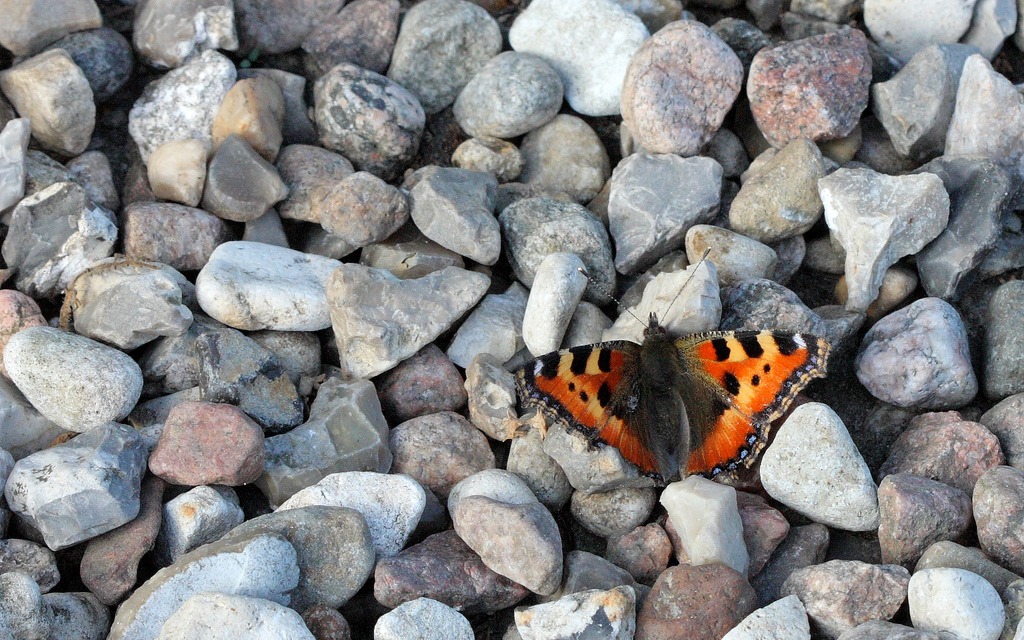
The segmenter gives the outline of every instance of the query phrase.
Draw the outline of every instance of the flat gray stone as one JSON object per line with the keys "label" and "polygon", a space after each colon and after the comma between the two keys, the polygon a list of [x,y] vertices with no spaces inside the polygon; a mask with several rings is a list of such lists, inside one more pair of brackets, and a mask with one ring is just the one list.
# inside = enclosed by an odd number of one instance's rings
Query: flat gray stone
{"label": "flat gray stone", "polygon": [[1024,135],[1020,132],[1024,123],[1024,98],[1007,78],[992,68],[991,64],[980,55],[971,55],[964,63],[957,92],[955,109],[946,134],[945,155],[976,155],[989,158],[1002,164],[1017,165],[1024,156]]}
{"label": "flat gray stone", "polygon": [[262,217],[273,205],[282,200],[288,195],[288,190],[275,167],[262,157],[239,135],[231,134],[219,144],[208,165],[201,206],[205,210],[227,220],[241,222],[248,222]]}
{"label": "flat gray stone", "polygon": [[417,173],[419,179],[409,192],[412,220],[424,235],[442,246],[484,265],[492,265],[497,261],[501,247],[500,229],[494,214],[497,180],[491,174],[450,167],[428,167]]}
{"label": "flat gray stone", "polygon": [[447,353],[448,357],[458,366],[469,367],[475,358],[482,354],[487,354],[500,364],[507,362],[526,345],[523,339],[523,320],[528,299],[528,291],[516,281],[503,294],[487,294],[461,324],[450,344]]}
{"label": "flat gray stone", "polygon": [[6,123],[0,132],[0,211],[16,204],[25,195],[26,165],[26,154],[31,136],[30,121],[26,118],[16,118]]}

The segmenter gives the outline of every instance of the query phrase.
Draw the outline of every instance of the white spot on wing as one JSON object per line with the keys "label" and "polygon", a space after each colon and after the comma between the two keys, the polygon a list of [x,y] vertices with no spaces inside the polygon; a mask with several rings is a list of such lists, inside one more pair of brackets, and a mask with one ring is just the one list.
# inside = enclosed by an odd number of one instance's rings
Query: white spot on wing
{"label": "white spot on wing", "polygon": [[801,348],[806,348],[806,344],[804,340],[800,334],[793,334],[793,341]]}

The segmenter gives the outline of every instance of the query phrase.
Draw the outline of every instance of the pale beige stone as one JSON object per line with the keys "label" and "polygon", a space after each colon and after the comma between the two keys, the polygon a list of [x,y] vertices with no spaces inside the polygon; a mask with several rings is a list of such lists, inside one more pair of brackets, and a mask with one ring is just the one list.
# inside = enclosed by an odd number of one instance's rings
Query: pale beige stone
{"label": "pale beige stone", "polygon": [[268,77],[254,77],[240,80],[227,92],[215,116],[212,126],[213,145],[216,149],[230,134],[237,134],[242,138],[258,153],[270,162],[275,160],[282,143],[282,128],[284,120],[284,98],[280,86]]}
{"label": "pale beige stone", "polygon": [[150,187],[158,198],[196,207],[200,202],[205,184],[208,149],[205,142],[195,139],[169,141],[161,145],[153,151],[147,168]]}

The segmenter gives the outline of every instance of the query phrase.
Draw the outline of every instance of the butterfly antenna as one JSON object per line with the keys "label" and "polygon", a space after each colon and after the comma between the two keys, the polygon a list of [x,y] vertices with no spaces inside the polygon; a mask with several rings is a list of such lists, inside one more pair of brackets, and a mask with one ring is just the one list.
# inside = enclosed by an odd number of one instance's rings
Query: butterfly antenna
{"label": "butterfly antenna", "polygon": [[695,267],[665,310],[665,317],[668,317],[668,312],[681,294],[686,288],[696,273],[698,266],[705,261],[710,253],[710,248],[706,248],[701,257],[697,262]]}
{"label": "butterfly antenna", "polygon": [[615,302],[617,306],[622,307],[642,325],[645,325],[644,321],[642,321],[628,308],[624,308],[620,300],[616,297],[606,288],[604,284],[599,282],[588,273],[586,269],[582,267],[578,267],[578,271],[596,288],[603,294]]}

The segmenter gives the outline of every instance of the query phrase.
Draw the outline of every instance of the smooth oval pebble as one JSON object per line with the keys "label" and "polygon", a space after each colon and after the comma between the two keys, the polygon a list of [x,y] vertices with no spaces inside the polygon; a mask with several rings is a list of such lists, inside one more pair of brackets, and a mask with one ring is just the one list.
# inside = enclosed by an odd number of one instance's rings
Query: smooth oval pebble
{"label": "smooth oval pebble", "polygon": [[1003,629],[1005,616],[1001,600],[994,587],[978,575],[962,569],[948,568],[935,568],[918,571],[911,577],[908,589],[908,599],[910,616],[916,628],[946,634],[965,640],[995,640],[999,638]]}
{"label": "smooth oval pebble", "polygon": [[65,429],[81,433],[106,423],[124,418],[136,404],[141,394],[143,382],[141,369],[128,355],[91,339],[50,327],[38,326],[23,330],[11,338],[3,352],[5,368],[17,387],[41,414]]}

